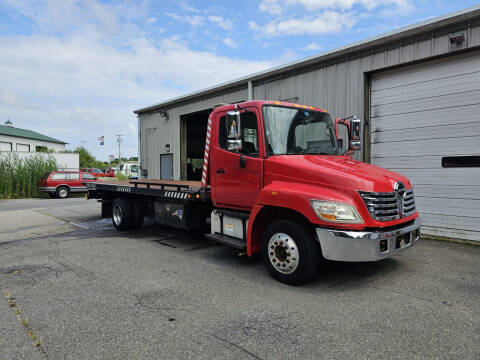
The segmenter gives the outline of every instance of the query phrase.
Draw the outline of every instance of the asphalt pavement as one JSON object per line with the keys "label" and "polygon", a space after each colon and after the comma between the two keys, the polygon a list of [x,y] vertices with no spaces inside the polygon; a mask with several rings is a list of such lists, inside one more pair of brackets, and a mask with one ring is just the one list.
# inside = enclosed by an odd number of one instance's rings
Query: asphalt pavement
{"label": "asphalt pavement", "polygon": [[344,263],[326,262],[313,282],[303,286],[294,287],[278,283],[268,275],[260,258],[240,257],[227,248],[212,244],[202,236],[149,223],[137,232],[117,232],[109,219],[100,219],[100,204],[82,198],[0,201],[0,263],[0,359],[286,359],[290,358],[311,359],[426,359],[480,359],[480,246],[456,244],[426,240],[395,258],[373,263]]}

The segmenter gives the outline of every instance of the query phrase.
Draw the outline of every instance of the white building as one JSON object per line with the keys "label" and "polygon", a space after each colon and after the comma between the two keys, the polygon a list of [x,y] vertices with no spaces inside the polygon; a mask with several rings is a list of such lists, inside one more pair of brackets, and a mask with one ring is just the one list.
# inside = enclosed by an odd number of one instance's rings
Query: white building
{"label": "white building", "polygon": [[0,125],[0,152],[36,152],[48,149],[50,149],[56,152],[65,151],[65,146],[66,142],[52,138],[34,131],[15,127],[13,125],[9,120],[4,125]]}

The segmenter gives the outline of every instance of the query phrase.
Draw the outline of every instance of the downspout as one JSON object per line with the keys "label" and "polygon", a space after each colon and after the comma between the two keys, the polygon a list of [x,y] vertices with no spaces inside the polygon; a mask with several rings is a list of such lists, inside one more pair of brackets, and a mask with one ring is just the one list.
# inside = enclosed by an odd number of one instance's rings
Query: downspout
{"label": "downspout", "polygon": [[249,101],[253,100],[253,86],[252,81],[248,81],[248,99]]}

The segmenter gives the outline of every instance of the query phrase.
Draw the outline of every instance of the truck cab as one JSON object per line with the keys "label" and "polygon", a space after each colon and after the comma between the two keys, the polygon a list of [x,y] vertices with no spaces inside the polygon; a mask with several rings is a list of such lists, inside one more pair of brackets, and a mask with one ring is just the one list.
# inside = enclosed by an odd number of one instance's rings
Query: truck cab
{"label": "truck cab", "polygon": [[[389,257],[414,245],[419,237],[420,220],[415,205],[412,185],[407,178],[394,172],[355,160],[351,155],[360,148],[361,123],[355,118],[333,120],[326,110],[309,106],[273,101],[253,101],[216,108],[210,115],[204,164],[204,185],[210,184],[210,195],[214,208],[212,218],[212,238],[223,236],[246,239],[246,250],[249,256],[261,251],[271,274],[282,282],[297,283],[307,280],[318,266],[320,255],[329,260],[348,261],[374,261]],[[309,259],[309,252],[316,253],[316,259]],[[302,264],[302,259],[307,259],[308,264]],[[223,221],[214,221],[220,215]],[[341,132],[348,135],[341,139]],[[245,224],[238,220],[243,216]]]}

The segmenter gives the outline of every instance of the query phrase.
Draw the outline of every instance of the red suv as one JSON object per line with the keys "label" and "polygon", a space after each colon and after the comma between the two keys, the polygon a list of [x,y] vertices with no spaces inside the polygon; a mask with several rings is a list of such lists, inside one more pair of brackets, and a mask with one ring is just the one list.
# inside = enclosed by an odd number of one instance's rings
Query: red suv
{"label": "red suv", "polygon": [[87,187],[82,183],[87,182],[91,182],[97,180],[91,173],[83,172],[55,171],[48,173],[38,182],[38,190],[46,192],[52,197],[63,198],[67,198],[70,192],[75,193],[87,191]]}

